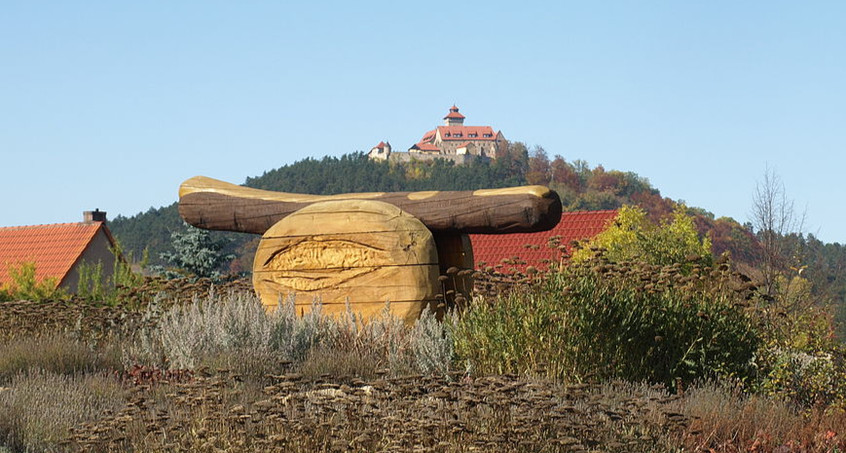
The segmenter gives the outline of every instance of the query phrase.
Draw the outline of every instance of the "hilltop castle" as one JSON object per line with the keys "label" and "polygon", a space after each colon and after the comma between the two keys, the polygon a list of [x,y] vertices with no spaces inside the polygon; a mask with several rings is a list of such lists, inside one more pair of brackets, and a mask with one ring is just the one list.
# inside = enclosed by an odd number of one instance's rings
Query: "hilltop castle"
{"label": "hilltop castle", "polygon": [[472,158],[486,158],[495,159],[499,153],[503,152],[507,146],[507,142],[500,130],[495,132],[491,126],[464,126],[465,116],[460,113],[458,108],[454,104],[443,119],[445,124],[425,133],[420,141],[409,148],[407,152],[392,152],[390,143],[382,142],[372,148],[368,155],[371,159],[404,161],[413,160],[430,160],[441,158],[452,160],[458,163],[465,163]]}

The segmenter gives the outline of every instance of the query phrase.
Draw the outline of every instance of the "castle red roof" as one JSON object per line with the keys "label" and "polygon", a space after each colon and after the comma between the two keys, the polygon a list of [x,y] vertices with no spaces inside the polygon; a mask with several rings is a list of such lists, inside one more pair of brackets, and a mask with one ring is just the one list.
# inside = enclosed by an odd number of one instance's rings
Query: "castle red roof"
{"label": "castle red roof", "polygon": [[416,144],[411,148],[413,149],[417,149],[423,151],[440,151],[440,149],[432,143],[421,141]]}
{"label": "castle red roof", "polygon": [[381,149],[385,147],[386,146],[385,142],[381,141],[373,148]]}
{"label": "castle red roof", "polygon": [[[552,230],[535,233],[521,233],[497,235],[470,234],[476,267],[491,266],[503,265],[497,270],[508,273],[511,268],[523,272],[528,265],[540,269],[547,269],[550,263],[560,261],[561,253],[558,249],[549,247],[550,238],[557,238],[557,243],[569,248],[571,242],[590,239],[606,229],[617,214],[616,210],[584,211],[563,213],[560,221]],[[525,261],[525,264],[503,263],[502,260],[513,260],[518,257],[520,262]]]}
{"label": "castle red roof", "polygon": [[[439,126],[435,129],[426,132],[418,143],[409,149],[414,150],[439,152],[442,150],[433,144],[439,136],[442,141],[461,141],[462,143],[476,141],[495,141],[500,133],[495,131],[489,126],[473,126],[454,125],[450,126]],[[454,104],[450,109],[450,113],[444,118],[457,118],[462,119],[466,117],[459,113],[457,108]]]}
{"label": "castle red roof", "polygon": [[496,139],[496,134],[491,126],[440,126],[436,129],[440,134],[440,136],[443,141],[457,140],[466,140],[469,138],[473,140],[479,140],[492,141]]}
{"label": "castle red roof", "polygon": [[434,130],[427,131],[418,143],[428,142],[432,142],[435,138],[437,130],[438,129],[432,129]]}
{"label": "castle red roof", "polygon": [[443,118],[446,119],[463,119],[466,117],[465,116],[459,113],[459,110],[454,104],[450,109],[449,113]]}
{"label": "castle red roof", "polygon": [[54,277],[59,285],[101,229],[105,230],[111,241],[111,236],[102,221],[89,223],[72,223],[0,228],[0,285],[12,282],[9,272],[9,266],[18,266],[27,262],[34,262],[36,266],[36,279],[40,281],[47,277]]}

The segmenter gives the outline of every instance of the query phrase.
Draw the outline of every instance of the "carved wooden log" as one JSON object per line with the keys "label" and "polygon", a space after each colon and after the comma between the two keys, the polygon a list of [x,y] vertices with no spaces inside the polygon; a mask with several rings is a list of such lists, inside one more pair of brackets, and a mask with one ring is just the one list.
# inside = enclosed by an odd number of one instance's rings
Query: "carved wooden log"
{"label": "carved wooden log", "polygon": [[262,234],[277,222],[294,212],[316,202],[358,199],[382,201],[396,206],[417,218],[433,232],[458,233],[510,233],[544,231],[553,228],[560,219],[562,208],[558,194],[543,186],[528,186],[511,188],[453,192],[447,191],[372,193],[354,193],[326,196],[284,193],[248,188],[205,177],[198,176],[185,181],[180,188],[179,212],[186,222],[200,228]]}
{"label": "carved wooden log", "polygon": [[434,304],[436,295],[439,291],[437,250],[432,234],[419,220],[390,204],[367,200],[342,200],[313,203],[283,218],[265,232],[257,250],[253,268],[253,284],[263,303],[269,308],[276,307],[280,299],[293,294],[298,313],[309,312],[316,297],[321,300],[324,312],[332,314],[344,311],[348,302],[353,311],[367,318],[380,314],[389,300],[392,314],[410,323],[416,320],[427,304]]}

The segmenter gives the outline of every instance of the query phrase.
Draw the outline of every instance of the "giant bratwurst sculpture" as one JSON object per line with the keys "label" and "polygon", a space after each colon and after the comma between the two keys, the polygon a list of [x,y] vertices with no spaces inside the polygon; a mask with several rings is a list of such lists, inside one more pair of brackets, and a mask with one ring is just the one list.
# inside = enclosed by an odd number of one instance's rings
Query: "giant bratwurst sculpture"
{"label": "giant bratwurst sculpture", "polygon": [[179,213],[188,223],[200,228],[262,234],[253,266],[253,284],[263,303],[269,308],[276,307],[280,298],[293,294],[299,314],[310,309],[314,299],[319,297],[326,313],[345,311],[347,303],[366,319],[380,312],[389,300],[392,313],[408,322],[416,320],[427,305],[434,303],[444,288],[437,278],[451,267],[473,269],[472,248],[466,234],[473,233],[499,234],[543,231],[553,228],[560,219],[562,207],[558,194],[542,186],[533,186],[460,192],[441,191],[372,193],[354,193],[326,196],[285,193],[247,188],[204,177],[193,177],[180,186]]}

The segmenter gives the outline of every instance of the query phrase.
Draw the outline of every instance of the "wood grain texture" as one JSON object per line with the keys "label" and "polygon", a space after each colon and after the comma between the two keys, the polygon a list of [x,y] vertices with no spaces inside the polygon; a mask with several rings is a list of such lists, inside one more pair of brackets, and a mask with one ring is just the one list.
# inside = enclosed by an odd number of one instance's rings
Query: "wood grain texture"
{"label": "wood grain texture", "polygon": [[253,284],[263,303],[270,308],[277,306],[279,300],[293,294],[298,313],[311,311],[313,300],[319,298],[325,313],[334,314],[345,311],[347,304],[356,312],[367,318],[381,314],[389,300],[392,314],[410,323],[417,319],[425,306],[434,302],[439,288],[437,249],[431,233],[419,220],[390,204],[367,200],[339,200],[314,203],[283,218],[265,232],[257,250],[253,268]]}
{"label": "wood grain texture", "polygon": [[391,204],[416,217],[433,232],[494,234],[545,231],[555,226],[561,218],[562,205],[557,194],[544,186],[527,186],[514,188],[468,191],[389,192],[355,193],[327,196],[296,194],[253,189],[199,176],[185,181],[180,188],[179,212],[186,222],[200,228],[263,234],[272,226],[292,213],[317,202],[359,199],[379,201]]}

